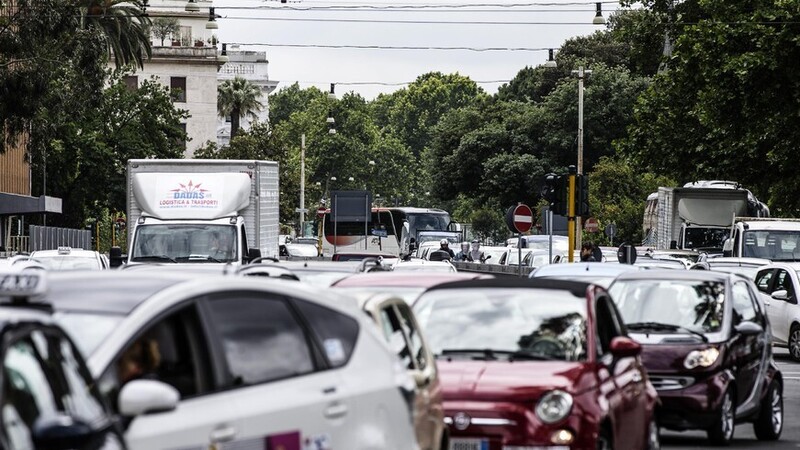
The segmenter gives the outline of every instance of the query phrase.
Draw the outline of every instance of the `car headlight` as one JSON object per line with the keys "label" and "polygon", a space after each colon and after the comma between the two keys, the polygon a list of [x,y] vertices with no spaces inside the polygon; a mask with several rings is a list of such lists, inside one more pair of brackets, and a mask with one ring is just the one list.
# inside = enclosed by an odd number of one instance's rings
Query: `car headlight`
{"label": "car headlight", "polygon": [[546,394],[541,398],[536,406],[535,411],[538,418],[543,422],[548,424],[557,422],[565,418],[570,413],[573,403],[573,399],[570,394],[559,390],[554,390]]}
{"label": "car headlight", "polygon": [[715,363],[715,362],[719,356],[719,349],[712,347],[704,350],[696,350],[689,353],[684,361],[684,367],[688,369],[693,369],[697,367],[708,367]]}

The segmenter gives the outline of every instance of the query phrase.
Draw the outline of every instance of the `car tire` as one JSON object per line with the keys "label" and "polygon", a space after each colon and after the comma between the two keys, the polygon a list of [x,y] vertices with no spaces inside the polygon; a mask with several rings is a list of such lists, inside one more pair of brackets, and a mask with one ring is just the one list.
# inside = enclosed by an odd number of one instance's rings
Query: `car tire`
{"label": "car tire", "polygon": [[726,446],[730,444],[733,438],[735,427],[735,406],[732,389],[728,389],[723,396],[717,416],[712,427],[707,430],[708,438],[713,445],[720,446]]}
{"label": "car tire", "polygon": [[753,424],[755,434],[758,439],[766,441],[775,440],[779,439],[782,432],[784,415],[782,392],[782,387],[780,382],[773,380],[768,389],[761,402],[759,414]]}
{"label": "car tire", "polygon": [[603,427],[600,432],[598,436],[596,450],[613,450],[614,448],[613,444],[613,440],[610,432],[607,427]]}
{"label": "car tire", "polygon": [[660,432],[655,414],[654,412],[649,425],[647,433],[646,450],[661,450]]}
{"label": "car tire", "polygon": [[791,359],[796,362],[800,362],[800,326],[797,324],[793,324],[791,327],[788,340],[788,348]]}

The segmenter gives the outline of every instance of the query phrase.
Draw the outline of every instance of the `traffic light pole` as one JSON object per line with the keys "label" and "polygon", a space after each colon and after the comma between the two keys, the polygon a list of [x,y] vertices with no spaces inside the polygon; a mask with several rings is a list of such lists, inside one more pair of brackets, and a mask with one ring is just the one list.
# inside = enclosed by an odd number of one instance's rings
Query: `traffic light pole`
{"label": "traffic light pole", "polygon": [[570,263],[574,262],[574,253],[576,240],[576,229],[575,224],[576,214],[575,201],[576,179],[576,166],[569,166],[569,179],[568,202],[568,260]]}

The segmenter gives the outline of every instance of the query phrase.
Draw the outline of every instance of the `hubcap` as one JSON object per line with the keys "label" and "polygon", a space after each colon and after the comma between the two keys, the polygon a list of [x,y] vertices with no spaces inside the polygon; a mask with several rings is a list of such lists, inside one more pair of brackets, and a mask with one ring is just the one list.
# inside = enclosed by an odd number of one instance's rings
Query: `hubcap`
{"label": "hubcap", "polygon": [[790,343],[789,347],[793,357],[800,360],[800,330],[797,329],[792,332],[790,339]]}
{"label": "hubcap", "polygon": [[723,435],[724,435],[726,440],[731,440],[734,426],[733,408],[733,404],[731,394],[727,393],[723,401],[721,417],[721,423]]}
{"label": "hubcap", "polygon": [[772,411],[772,419],[773,431],[776,433],[781,432],[783,415],[782,406],[781,396],[778,388],[776,387],[772,389],[771,409]]}

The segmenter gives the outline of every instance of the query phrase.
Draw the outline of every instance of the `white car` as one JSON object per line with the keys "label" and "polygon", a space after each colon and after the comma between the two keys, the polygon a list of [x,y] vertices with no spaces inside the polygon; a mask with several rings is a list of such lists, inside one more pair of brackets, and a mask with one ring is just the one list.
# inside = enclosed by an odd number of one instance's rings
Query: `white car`
{"label": "white car", "polygon": [[432,261],[421,259],[412,259],[407,261],[399,260],[392,266],[394,271],[415,271],[438,272],[449,272],[454,273],[459,271],[448,261]]}
{"label": "white car", "polygon": [[412,416],[415,383],[353,299],[303,286],[297,282],[254,278],[158,274],[147,271],[50,273],[46,302],[51,305],[54,318],[73,336],[79,348],[88,356],[88,365],[100,389],[128,425],[124,434],[131,450],[232,448],[339,449],[417,449]]}
{"label": "white car", "polygon": [[109,261],[104,255],[96,251],[80,249],[76,249],[62,246],[55,250],[49,250],[35,251],[31,253],[30,258],[44,266],[47,270],[52,271],[87,270],[103,270],[109,268]]}
{"label": "white car", "polygon": [[800,277],[797,273],[800,269],[800,264],[784,263],[776,263],[762,267],[755,276],[755,283],[758,289],[762,293],[772,331],[774,344],[788,348],[791,358],[796,361],[800,361],[800,307],[798,303],[798,292],[800,292]]}

